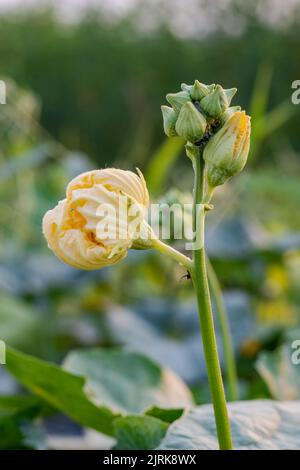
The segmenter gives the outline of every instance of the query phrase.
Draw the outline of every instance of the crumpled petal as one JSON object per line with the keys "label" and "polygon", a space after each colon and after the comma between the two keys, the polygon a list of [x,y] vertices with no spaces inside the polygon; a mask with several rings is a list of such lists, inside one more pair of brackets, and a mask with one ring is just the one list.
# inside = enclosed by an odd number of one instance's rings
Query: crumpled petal
{"label": "crumpled petal", "polygon": [[[132,245],[135,234],[130,225],[131,219],[127,212],[121,212],[119,204],[120,198],[125,198],[126,209],[129,200],[131,205],[137,207],[138,223],[142,223],[146,208],[149,203],[148,191],[142,175],[139,171],[139,176],[129,171],[113,169],[105,169],[88,172],[75,178],[69,183],[66,193],[67,197],[58,203],[56,207],[46,213],[43,219],[43,233],[48,243],[49,248],[64,262],[78,269],[93,270],[117,263],[127,255],[127,251]],[[99,228],[99,223],[109,221],[109,228],[106,236]],[[107,216],[104,210],[107,204],[112,212]]]}

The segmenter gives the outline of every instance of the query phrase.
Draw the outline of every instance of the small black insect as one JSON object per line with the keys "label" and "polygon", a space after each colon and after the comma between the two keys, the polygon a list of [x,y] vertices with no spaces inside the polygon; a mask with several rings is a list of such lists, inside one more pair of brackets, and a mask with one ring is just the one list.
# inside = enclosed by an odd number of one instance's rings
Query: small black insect
{"label": "small black insect", "polygon": [[189,271],[187,271],[187,273],[181,277],[181,279],[185,279],[190,280],[191,279],[191,275]]}
{"label": "small black insect", "polygon": [[197,147],[201,147],[203,144],[207,143],[210,138],[212,134],[209,132],[207,132],[203,137],[203,138],[195,142],[195,144]]}
{"label": "small black insect", "polygon": [[214,121],[210,123],[206,130],[205,135],[199,140],[195,142],[195,144],[197,147],[201,147],[208,142],[218,128],[220,124],[220,120],[216,119]]}

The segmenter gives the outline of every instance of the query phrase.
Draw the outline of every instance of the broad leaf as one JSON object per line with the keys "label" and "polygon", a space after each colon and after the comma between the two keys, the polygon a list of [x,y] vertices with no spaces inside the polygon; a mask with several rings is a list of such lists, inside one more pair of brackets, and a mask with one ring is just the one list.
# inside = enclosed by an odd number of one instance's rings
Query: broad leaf
{"label": "broad leaf", "polygon": [[182,415],[184,411],[182,408],[178,408],[170,409],[160,408],[156,406],[155,406],[148,409],[145,414],[149,416],[155,417],[167,423],[171,423],[180,418]]}
{"label": "broad leaf", "polygon": [[187,387],[174,373],[167,369],[159,367],[155,362],[138,353],[121,350],[106,350],[96,349],[71,352],[67,357],[64,366],[68,371],[86,377],[85,393],[97,405],[107,406],[116,413],[142,413],[148,408],[154,405],[164,408],[182,408],[193,405],[191,393]]}
{"label": "broad leaf", "polygon": [[169,370],[161,368],[156,364],[140,354],[116,350],[101,350],[77,351],[70,353],[65,362],[65,370],[55,365],[7,348],[7,368],[20,382],[38,396],[79,423],[108,435],[114,435],[114,426],[113,421],[122,414],[140,413],[156,405],[157,409],[166,407],[171,410],[161,410],[160,415],[165,417],[162,421],[171,421],[171,414],[174,419],[182,412],[180,408],[193,404],[191,395],[188,389],[181,380]]}
{"label": "broad leaf", "polygon": [[0,396],[0,450],[17,449],[43,449],[45,448],[43,431],[41,429],[33,420],[37,415],[43,405],[38,398],[30,396]]}
{"label": "broad leaf", "polygon": [[147,416],[128,416],[126,417],[115,419],[115,435],[117,439],[117,445],[113,448],[120,450],[146,450],[153,449],[158,446],[162,439],[165,435],[169,425],[165,422],[153,417]]}
{"label": "broad leaf", "polygon": [[85,384],[85,379],[65,371],[58,366],[49,363],[24,354],[10,348],[7,348],[6,366],[12,375],[14,375],[21,383],[35,394],[82,425],[89,427],[109,435],[113,435],[113,420],[117,415],[107,408],[95,406],[87,397],[84,390]]}
{"label": "broad leaf", "polygon": [[280,400],[293,400],[300,399],[300,364],[293,364],[292,359],[294,354],[296,360],[297,351],[286,345],[273,352],[263,352],[256,363],[256,368],[266,383],[273,397],[274,398]]}
{"label": "broad leaf", "polygon": [[[242,450],[247,449],[263,449],[268,450],[275,449],[296,449],[300,447],[300,435],[299,431],[300,413],[300,401],[292,402],[278,402],[266,400],[249,401],[232,403],[228,404],[234,448]],[[218,449],[215,424],[213,410],[211,405],[205,405],[193,409],[185,413],[183,417],[171,424],[166,434],[158,448],[166,450]]]}
{"label": "broad leaf", "polygon": [[14,415],[28,418],[28,417],[32,418],[36,416],[44,406],[43,402],[36,397],[29,395],[12,395],[8,396],[4,395],[0,395],[0,417],[10,415]]}

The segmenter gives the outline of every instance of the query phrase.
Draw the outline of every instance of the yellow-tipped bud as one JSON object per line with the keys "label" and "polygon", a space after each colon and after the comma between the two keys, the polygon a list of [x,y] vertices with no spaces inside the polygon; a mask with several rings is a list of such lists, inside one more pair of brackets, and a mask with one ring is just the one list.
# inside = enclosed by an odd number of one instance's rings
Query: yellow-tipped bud
{"label": "yellow-tipped bud", "polygon": [[246,115],[244,111],[236,111],[227,121],[224,125],[210,140],[204,150],[204,157],[206,164],[206,171],[208,182],[211,187],[215,187],[224,183],[227,179],[241,171],[245,166],[248,156],[250,145],[250,134],[251,130],[250,117]]}
{"label": "yellow-tipped bud", "polygon": [[182,107],[180,111],[179,115],[177,119],[175,128],[178,135],[191,142],[194,142],[202,138],[205,132],[206,126],[206,120],[202,114],[196,109],[195,105],[191,102],[186,102]]}
{"label": "yellow-tipped bud", "polygon": [[228,108],[227,108],[225,112],[221,115],[220,120],[220,124],[223,125],[224,125],[227,120],[237,111],[241,111],[241,107],[239,106],[233,106]]}

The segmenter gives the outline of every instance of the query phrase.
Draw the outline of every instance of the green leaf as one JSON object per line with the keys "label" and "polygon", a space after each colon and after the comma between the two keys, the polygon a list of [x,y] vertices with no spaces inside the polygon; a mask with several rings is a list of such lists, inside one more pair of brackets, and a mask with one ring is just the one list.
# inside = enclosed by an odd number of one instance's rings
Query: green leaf
{"label": "green leaf", "polygon": [[45,448],[43,432],[39,426],[32,421],[37,416],[43,405],[37,397],[20,395],[21,396],[0,396],[0,449],[6,450],[11,449],[43,449]]}
{"label": "green leaf", "polygon": [[[254,400],[228,404],[232,433],[234,450],[248,450],[262,449],[266,450],[295,449],[300,448],[300,435],[299,431],[300,413],[300,401],[294,402],[274,402],[270,400]],[[170,425],[165,436],[157,448],[161,450],[175,450],[218,449],[213,409],[211,405],[205,405],[193,409],[185,413],[182,418]]]}
{"label": "green leaf", "polygon": [[41,324],[37,312],[27,306],[27,304],[2,293],[0,297],[0,340],[1,340],[15,347],[22,349],[32,349],[32,343],[37,344]]}
{"label": "green leaf", "polygon": [[164,191],[164,184],[171,167],[175,162],[183,148],[184,141],[180,138],[175,138],[166,139],[158,150],[153,156],[148,167],[146,174],[146,179],[148,188],[150,192],[153,196],[157,196]]}
{"label": "green leaf", "polygon": [[0,450],[6,450],[19,449],[23,447],[22,443],[23,439],[23,435],[18,424],[15,419],[7,416],[5,417],[0,417]]}
{"label": "green leaf", "polygon": [[[110,436],[114,435],[114,419],[125,413],[140,413],[152,406],[171,408],[169,412],[174,414],[174,408],[182,408],[193,403],[190,391],[180,379],[169,370],[161,368],[153,362],[140,354],[116,350],[101,350],[77,351],[70,353],[64,364],[65,370],[57,366],[9,348],[7,348],[7,368],[20,382],[38,396],[82,425],[90,427]],[[163,417],[168,415],[168,410],[160,412]],[[182,411],[178,409],[177,414]]]}
{"label": "green leaf", "polygon": [[171,423],[180,418],[182,415],[184,411],[182,408],[166,409],[160,408],[156,406],[155,406],[148,409],[145,414],[159,419],[167,423]]}
{"label": "green leaf", "polygon": [[267,110],[267,106],[270,92],[273,72],[273,68],[270,63],[264,62],[260,66],[257,72],[255,84],[252,95],[250,107],[250,113],[254,121],[260,118],[264,117]]}
{"label": "green leaf", "polygon": [[38,449],[40,450],[45,448],[43,431],[38,425],[28,421],[23,421],[13,416],[11,417],[8,416],[4,417],[0,417],[0,450],[13,450],[34,449]]}
{"label": "green leaf", "polygon": [[250,158],[255,158],[259,150],[261,144],[264,139],[273,134],[281,127],[292,118],[296,107],[291,106],[290,100],[284,101],[272,109],[268,113],[267,108],[271,88],[271,84],[273,73],[273,67],[268,63],[266,62],[261,64],[256,77],[256,81],[251,101],[250,113],[252,120]]}
{"label": "green leaf", "polygon": [[98,407],[93,404],[86,395],[84,390],[86,383],[84,378],[65,371],[58,366],[19,352],[11,348],[7,348],[6,365],[10,373],[16,377],[23,385],[57,409],[61,411],[80,424],[94,429],[108,435],[113,435],[113,420],[117,415],[105,407]]}
{"label": "green leaf", "polygon": [[34,396],[28,395],[16,395],[6,396],[0,395],[0,417],[13,415],[21,417],[32,417],[36,416],[44,405],[42,401],[38,398]]}
{"label": "green leaf", "polygon": [[169,425],[165,422],[153,417],[147,416],[128,416],[126,417],[115,419],[115,435],[117,439],[117,443],[114,449],[121,450],[149,450],[157,447],[165,435]]}
{"label": "green leaf", "polygon": [[141,413],[151,406],[155,405],[164,408],[182,408],[193,404],[191,393],[185,384],[171,371],[161,367],[151,360],[138,353],[121,350],[111,349],[107,350],[93,349],[94,350],[77,351],[71,352],[67,357],[63,366],[70,372],[84,376],[86,380],[85,392],[93,403],[111,408],[116,413]]}
{"label": "green leaf", "polygon": [[[295,112],[295,109],[291,105],[290,100],[286,100],[281,103],[275,107],[268,113],[266,115],[264,124],[263,139],[270,135],[274,133],[288,121],[290,120]],[[258,126],[260,125],[260,121],[258,121]]]}
{"label": "green leaf", "polygon": [[295,351],[287,345],[285,345],[272,352],[263,352],[259,357],[256,363],[256,367],[259,373],[266,383],[271,393],[273,398],[280,400],[293,400],[300,399],[300,366],[292,363],[292,355]]}

